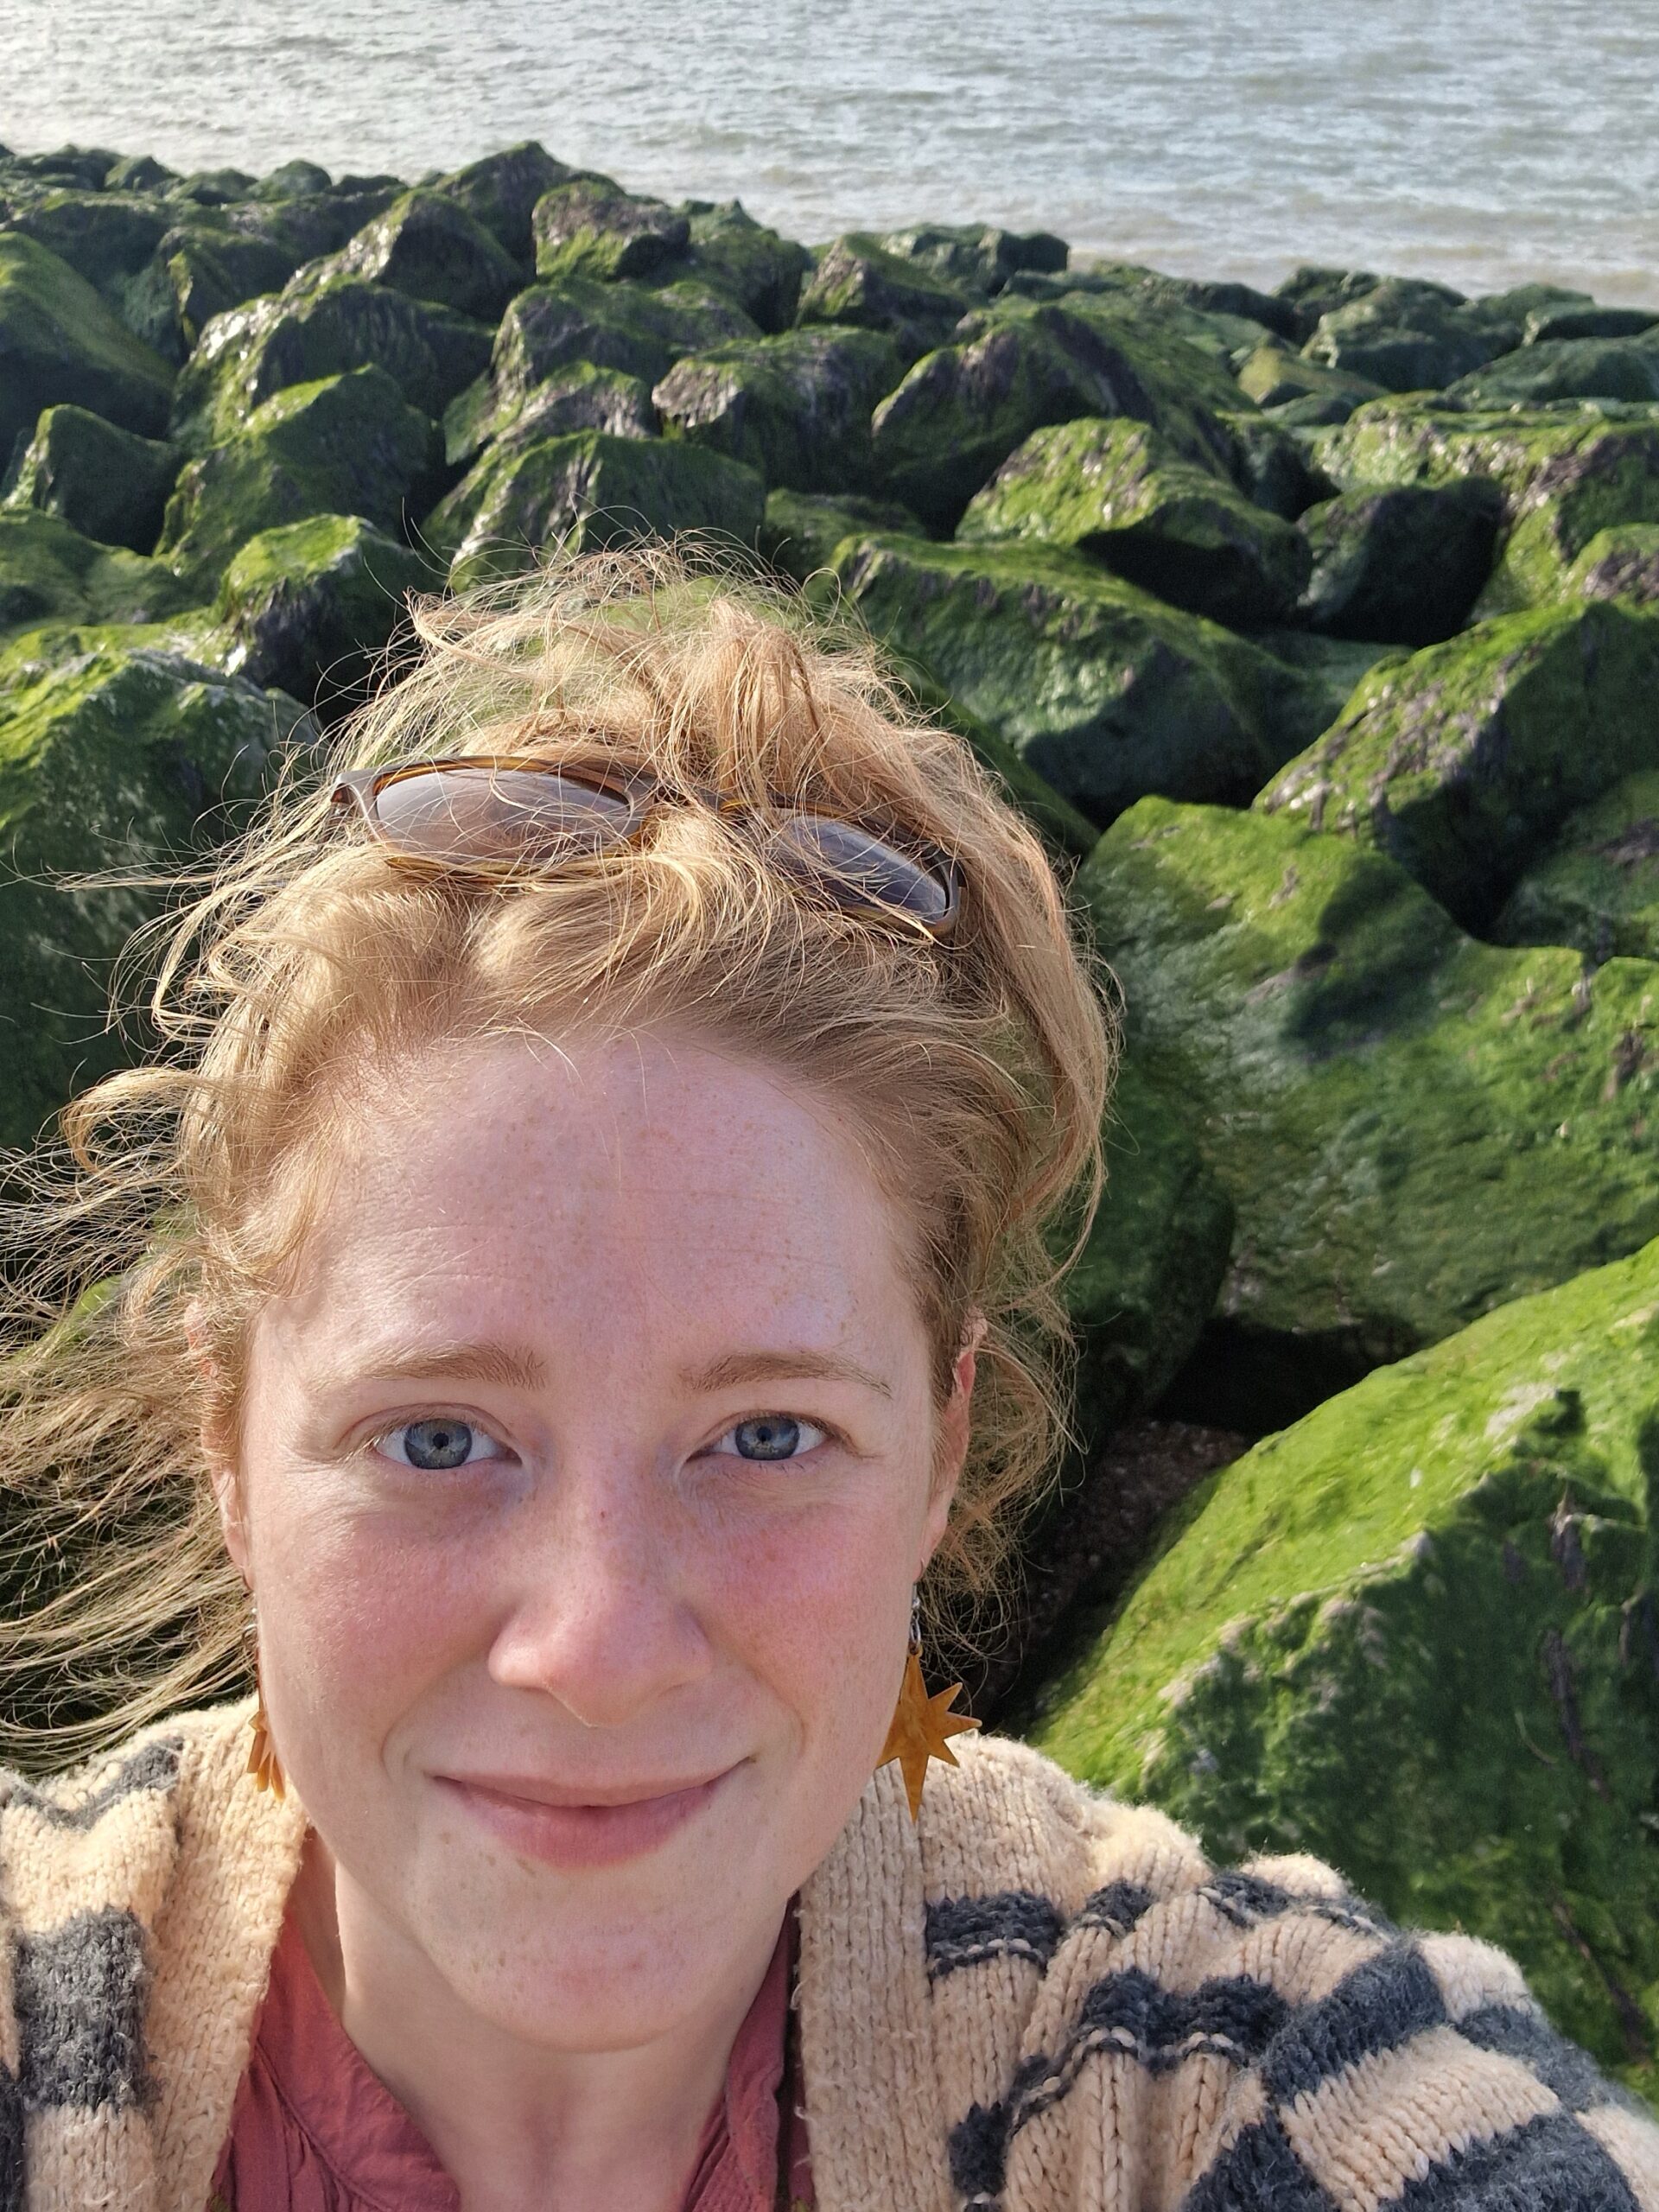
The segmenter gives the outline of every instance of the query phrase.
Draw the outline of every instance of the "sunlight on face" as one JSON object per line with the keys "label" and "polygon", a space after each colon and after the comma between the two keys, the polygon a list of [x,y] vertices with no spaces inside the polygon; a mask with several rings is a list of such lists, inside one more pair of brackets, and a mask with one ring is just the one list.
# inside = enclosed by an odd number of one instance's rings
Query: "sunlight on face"
{"label": "sunlight on face", "polygon": [[683,1042],[632,1039],[617,1046],[448,1045],[378,1094],[338,1163],[334,1191],[292,1293],[265,1309],[251,1343],[240,1471],[245,1565],[258,1599],[267,1699],[281,1755],[343,1881],[474,2012],[552,2047],[622,2048],[671,2026],[765,1935],[846,1821],[880,1751],[902,1669],[911,1586],[943,1529],[929,1347],[899,1246],[900,1225],[832,1109],[755,1067]]}

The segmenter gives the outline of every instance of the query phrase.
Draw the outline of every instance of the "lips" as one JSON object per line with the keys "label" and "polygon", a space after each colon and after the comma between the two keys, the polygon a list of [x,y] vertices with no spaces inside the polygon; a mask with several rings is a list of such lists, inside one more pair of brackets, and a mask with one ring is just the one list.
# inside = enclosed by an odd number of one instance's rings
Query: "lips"
{"label": "lips", "polygon": [[690,1782],[569,1785],[518,1777],[438,1777],[438,1785],[481,1827],[518,1856],[569,1869],[612,1865],[647,1853],[700,1815],[738,1770],[734,1768]]}

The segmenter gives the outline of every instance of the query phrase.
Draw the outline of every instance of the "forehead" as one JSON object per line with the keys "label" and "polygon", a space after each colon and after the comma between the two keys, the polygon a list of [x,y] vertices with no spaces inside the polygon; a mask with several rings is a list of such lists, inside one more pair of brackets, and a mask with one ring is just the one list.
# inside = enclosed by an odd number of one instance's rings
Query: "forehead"
{"label": "forehead", "polygon": [[283,1318],[288,1327],[429,1323],[435,1332],[501,1330],[713,1345],[736,1329],[751,1337],[877,1341],[917,1306],[901,1253],[902,1228],[860,1151],[855,1130],[833,1106],[763,1069],[691,1042],[637,1037],[605,1044],[515,1039],[434,1046],[415,1061],[384,1071],[343,1128],[327,1201],[306,1247]]}

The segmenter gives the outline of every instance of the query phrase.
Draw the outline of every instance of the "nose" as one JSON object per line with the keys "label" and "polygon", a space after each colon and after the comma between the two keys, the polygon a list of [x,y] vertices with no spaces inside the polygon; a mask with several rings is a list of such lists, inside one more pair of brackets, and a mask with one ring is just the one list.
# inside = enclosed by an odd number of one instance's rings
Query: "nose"
{"label": "nose", "polygon": [[582,1470],[567,1466],[543,1530],[517,1547],[512,1565],[513,1600],[492,1645],[488,1669],[496,1682],[553,1697],[585,1726],[619,1726],[647,1715],[659,1701],[705,1679],[714,1665],[714,1649],[688,1589],[682,1561],[663,1532],[661,1505],[645,1483],[616,1479],[613,1474],[585,1479]]}

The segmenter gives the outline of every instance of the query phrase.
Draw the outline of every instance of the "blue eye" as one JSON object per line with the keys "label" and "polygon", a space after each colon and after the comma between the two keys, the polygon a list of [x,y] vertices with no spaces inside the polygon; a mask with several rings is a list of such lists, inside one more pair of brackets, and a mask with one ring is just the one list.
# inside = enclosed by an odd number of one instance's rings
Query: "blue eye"
{"label": "blue eye", "polygon": [[394,1460],[422,1471],[448,1471],[483,1459],[494,1459],[505,1455],[495,1440],[467,1422],[450,1417],[435,1417],[402,1425],[377,1440],[380,1449]]}
{"label": "blue eye", "polygon": [[755,1417],[738,1424],[717,1440],[712,1448],[716,1452],[754,1461],[785,1460],[798,1456],[825,1440],[825,1432],[816,1426],[783,1414]]}

